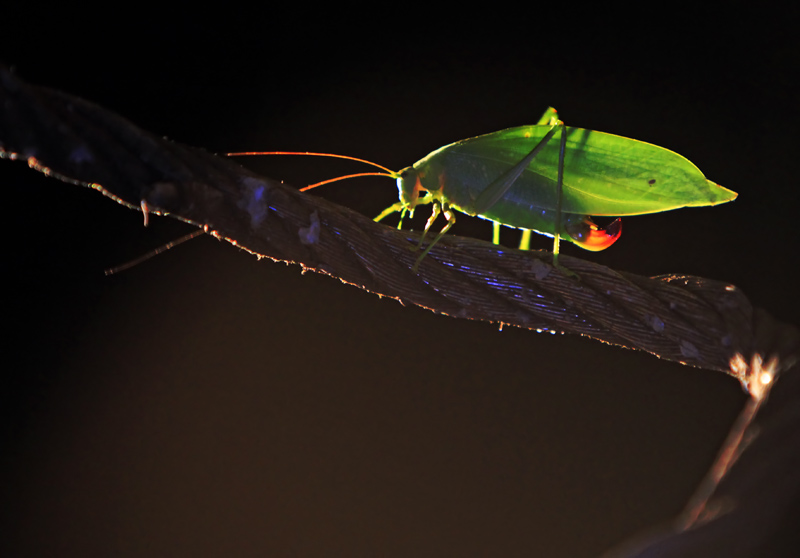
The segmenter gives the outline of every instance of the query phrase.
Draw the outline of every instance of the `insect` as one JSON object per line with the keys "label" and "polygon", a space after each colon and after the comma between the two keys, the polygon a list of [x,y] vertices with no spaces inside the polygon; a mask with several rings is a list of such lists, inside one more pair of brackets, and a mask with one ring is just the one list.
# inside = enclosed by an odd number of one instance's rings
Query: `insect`
{"label": "insect", "polygon": [[494,223],[494,242],[499,243],[499,225],[523,229],[521,248],[528,249],[531,230],[554,238],[553,261],[557,265],[560,239],[564,239],[588,250],[604,250],[621,236],[621,220],[617,219],[605,227],[596,226],[590,216],[626,216],[661,212],[683,207],[715,205],[733,200],[738,194],[707,179],[697,167],[681,155],[656,145],[601,132],[565,126],[551,106],[536,125],[516,127],[455,142],[435,150],[412,165],[396,172],[372,162],[345,156],[322,153],[268,152],[233,153],[228,155],[274,154],[326,156],[356,160],[375,166],[383,171],[342,176],[305,187],[304,191],[335,181],[356,176],[379,175],[396,179],[400,200],[376,217],[376,222],[395,212],[401,212],[399,228],[405,215],[412,214],[417,206],[431,204],[432,208],[419,248],[440,214],[446,218],[446,223],[417,259],[414,269],[456,221],[455,211],[489,220]]}

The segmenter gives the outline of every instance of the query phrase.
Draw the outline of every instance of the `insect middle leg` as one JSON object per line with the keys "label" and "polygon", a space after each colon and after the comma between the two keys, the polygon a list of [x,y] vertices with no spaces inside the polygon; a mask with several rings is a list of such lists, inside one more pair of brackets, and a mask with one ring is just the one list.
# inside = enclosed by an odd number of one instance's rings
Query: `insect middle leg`
{"label": "insect middle leg", "polygon": [[524,250],[530,250],[531,230],[529,229],[522,229],[521,237],[520,240],[519,249]]}
{"label": "insect middle leg", "polygon": [[[521,229],[521,236],[519,246],[519,250],[530,250],[530,242],[532,230],[528,229]],[[497,221],[492,221],[493,227],[493,236],[492,240],[493,244],[498,245],[500,244],[500,231],[501,223]]]}

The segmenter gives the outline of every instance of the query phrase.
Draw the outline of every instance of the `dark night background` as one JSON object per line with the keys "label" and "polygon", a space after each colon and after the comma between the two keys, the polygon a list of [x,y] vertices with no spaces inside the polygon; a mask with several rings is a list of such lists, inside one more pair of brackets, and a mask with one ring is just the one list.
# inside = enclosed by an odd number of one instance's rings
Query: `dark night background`
{"label": "dark night background", "polygon": [[[0,387],[2,421],[0,553],[7,556],[504,556],[589,557],[679,512],[708,467],[746,397],[735,380],[721,374],[689,368],[581,338],[545,334],[434,315],[289,266],[257,258],[205,236],[113,277],[102,272],[190,231],[185,225],[159,217],[145,230],[141,217],[91,190],[64,184],[3,159],[0,172],[4,195],[4,372]],[[262,149],[329,151],[363,157],[398,170],[450,141],[535,121],[552,104],[567,124],[619,134],[674,149],[698,165],[709,178],[740,193],[732,204],[626,219],[621,240],[597,255],[566,245],[565,252],[642,275],[684,273],[732,282],[773,315],[797,324],[797,141],[798,12],[681,12],[661,7],[622,14],[513,8],[443,17],[430,10],[391,13],[368,23],[369,14],[280,7],[253,14],[236,5],[207,14],[121,13],[92,21],[73,13],[3,14],[0,57],[24,79],[97,102],[155,133],[214,152]],[[372,216],[396,200],[394,183],[381,178],[349,181],[317,193]],[[300,186],[357,167],[296,159],[242,160],[259,172]],[[461,218],[456,233],[489,238],[490,224]],[[548,248],[551,241],[539,236],[534,247]],[[773,550],[793,543],[783,534]]]}

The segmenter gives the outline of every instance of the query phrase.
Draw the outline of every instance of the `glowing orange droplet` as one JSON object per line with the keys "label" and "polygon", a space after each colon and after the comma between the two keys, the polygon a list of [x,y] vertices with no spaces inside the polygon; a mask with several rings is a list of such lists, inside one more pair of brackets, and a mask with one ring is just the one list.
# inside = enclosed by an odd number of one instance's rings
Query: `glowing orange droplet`
{"label": "glowing orange droplet", "polygon": [[621,219],[617,219],[606,227],[602,229],[593,223],[589,222],[590,230],[582,239],[573,239],[574,242],[583,248],[590,251],[601,251],[611,246],[621,235]]}

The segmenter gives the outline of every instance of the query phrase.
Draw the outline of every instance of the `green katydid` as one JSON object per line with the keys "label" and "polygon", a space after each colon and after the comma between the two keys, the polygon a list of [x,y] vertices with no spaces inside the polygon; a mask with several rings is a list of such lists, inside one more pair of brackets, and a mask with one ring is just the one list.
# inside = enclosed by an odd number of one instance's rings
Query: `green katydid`
{"label": "green katydid", "polygon": [[[523,229],[523,240],[520,247],[527,249],[530,230],[554,237],[554,261],[556,265],[561,237],[589,250],[602,250],[614,243],[622,233],[620,218],[603,228],[593,223],[590,216],[627,216],[662,212],[683,207],[715,205],[733,200],[738,194],[708,180],[696,166],[679,154],[651,144],[606,133],[565,126],[553,108],[549,108],[536,125],[511,128],[459,141],[437,149],[411,166],[397,172],[371,162],[346,156],[321,153],[269,152],[233,153],[229,155],[262,154],[313,155],[352,159],[372,165],[384,171],[343,176],[304,187],[302,192],[333,181],[356,176],[379,175],[396,179],[400,200],[376,217],[376,222],[395,212],[401,212],[401,219],[419,205],[433,204],[433,212],[426,225],[420,246],[439,214],[443,213],[448,221],[417,259],[414,269],[455,222],[454,210],[493,221],[495,227],[494,242],[498,243],[500,225]],[[560,142],[550,141],[560,132]]]}

